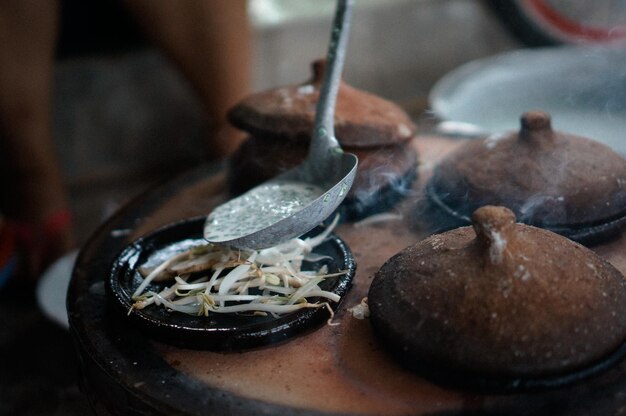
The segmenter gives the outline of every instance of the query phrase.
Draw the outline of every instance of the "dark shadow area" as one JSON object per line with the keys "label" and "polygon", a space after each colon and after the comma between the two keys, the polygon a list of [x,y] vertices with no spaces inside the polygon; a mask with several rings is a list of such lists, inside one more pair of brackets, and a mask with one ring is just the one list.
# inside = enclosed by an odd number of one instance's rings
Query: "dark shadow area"
{"label": "dark shadow area", "polygon": [[68,332],[50,321],[40,312],[35,299],[33,287],[19,283],[19,279],[14,279],[0,291],[0,415],[20,416],[25,415],[83,415],[90,414],[89,407],[79,389],[78,365],[76,355]]}
{"label": "dark shadow area", "polygon": [[90,54],[109,53],[135,50],[145,46],[149,43],[121,2],[117,0],[92,0],[87,2],[79,0],[61,0],[60,9],[59,35],[56,54],[58,59],[62,59]]}

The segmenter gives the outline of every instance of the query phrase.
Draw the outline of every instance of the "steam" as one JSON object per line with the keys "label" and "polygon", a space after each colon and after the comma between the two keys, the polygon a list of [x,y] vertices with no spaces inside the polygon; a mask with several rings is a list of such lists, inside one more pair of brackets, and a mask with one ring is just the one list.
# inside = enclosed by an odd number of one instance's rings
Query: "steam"
{"label": "steam", "polygon": [[523,222],[537,222],[535,221],[541,215],[544,219],[555,218],[563,218],[565,215],[565,198],[562,196],[555,197],[550,195],[537,194],[528,198],[524,204],[519,208],[519,219]]}
{"label": "steam", "polygon": [[[533,162],[528,171],[517,172],[518,175],[527,175],[529,179],[533,178],[534,182],[529,183],[527,189],[521,189],[517,192],[526,192],[534,190],[536,191],[524,200],[519,201],[516,214],[519,221],[526,223],[549,223],[553,224],[565,222],[567,214],[567,200],[563,195],[565,184],[569,174],[569,153],[563,150],[558,154],[538,149],[536,153],[531,148],[527,154],[519,156],[532,158]],[[509,135],[495,134],[484,139],[484,144],[489,150],[494,149],[501,140]],[[510,191],[511,182],[505,181],[501,191],[497,192],[498,195],[507,195]],[[504,206],[516,203],[513,201],[502,200]],[[507,151],[515,151],[514,147]]]}
{"label": "steam", "polygon": [[[376,158],[377,165],[364,167],[362,177],[358,173],[351,191],[353,201],[357,211],[363,212],[371,210],[373,215],[379,212],[385,211],[396,203],[405,198],[418,193],[412,188],[412,184],[417,175],[417,170],[411,170],[399,172],[393,166],[394,161],[389,157],[381,157],[381,155],[386,156],[386,149],[382,148],[370,157]],[[410,147],[407,151],[413,151]]]}

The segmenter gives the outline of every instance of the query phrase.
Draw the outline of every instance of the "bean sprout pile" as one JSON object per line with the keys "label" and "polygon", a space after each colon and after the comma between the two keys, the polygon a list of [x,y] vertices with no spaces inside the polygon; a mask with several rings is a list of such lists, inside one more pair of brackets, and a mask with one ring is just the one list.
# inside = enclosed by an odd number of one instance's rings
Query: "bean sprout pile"
{"label": "bean sprout pile", "polygon": [[[240,250],[213,244],[203,244],[194,246],[169,258],[151,270],[138,270],[145,277],[132,296],[134,303],[129,311],[142,309],[152,305],[164,307],[168,310],[198,316],[207,316],[211,313],[242,313],[265,316],[269,314],[276,316],[305,308],[326,307],[333,316],[329,302],[340,302],[340,295],[321,289],[319,285],[327,278],[345,275],[347,270],[329,274],[326,264],[314,271],[302,271],[302,261],[316,262],[328,258],[314,253],[314,248],[323,243],[336,225],[339,218],[335,218],[332,224],[318,235],[304,239],[296,238],[276,246],[260,250]],[[149,289],[150,283],[173,280],[173,284],[157,292]]]}

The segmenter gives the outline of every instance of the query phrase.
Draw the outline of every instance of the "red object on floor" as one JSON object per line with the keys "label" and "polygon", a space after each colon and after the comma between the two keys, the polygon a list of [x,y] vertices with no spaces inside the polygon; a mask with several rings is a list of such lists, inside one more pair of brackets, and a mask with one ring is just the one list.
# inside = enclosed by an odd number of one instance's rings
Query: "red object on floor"
{"label": "red object on floor", "polygon": [[13,228],[0,219],[0,288],[11,277],[15,269],[16,262],[15,249],[15,234]]}

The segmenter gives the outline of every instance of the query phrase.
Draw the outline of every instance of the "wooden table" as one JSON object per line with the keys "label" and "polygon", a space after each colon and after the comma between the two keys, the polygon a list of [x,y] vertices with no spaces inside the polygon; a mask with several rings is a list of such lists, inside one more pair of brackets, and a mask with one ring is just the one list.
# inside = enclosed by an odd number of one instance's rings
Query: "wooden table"
{"label": "wooden table", "polygon": [[[459,140],[428,136],[416,138],[413,144],[421,159],[415,189],[394,211],[403,215],[401,220],[369,225],[342,224],[336,231],[350,247],[357,261],[357,270],[353,287],[344,300],[335,318],[339,326],[324,326],[279,345],[232,353],[181,349],[149,339],[109,305],[104,283],[115,255],[132,240],[170,222],[207,213],[226,198],[223,169],[219,167],[199,167],[140,196],[121,210],[97,231],[79,254],[68,295],[69,326],[81,361],[83,388],[97,414],[230,415],[273,414],[453,415],[462,414],[626,414],[626,362],[579,385],[539,393],[498,396],[476,395],[437,386],[400,367],[383,350],[372,333],[368,321],[355,319],[346,309],[358,304],[367,293],[373,275],[386,260],[401,249],[423,238],[428,233],[418,225],[413,214],[422,197],[420,191],[436,162],[459,144]],[[626,237],[619,239],[593,249],[626,274]]]}

